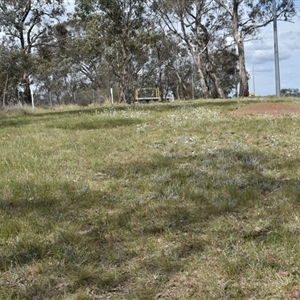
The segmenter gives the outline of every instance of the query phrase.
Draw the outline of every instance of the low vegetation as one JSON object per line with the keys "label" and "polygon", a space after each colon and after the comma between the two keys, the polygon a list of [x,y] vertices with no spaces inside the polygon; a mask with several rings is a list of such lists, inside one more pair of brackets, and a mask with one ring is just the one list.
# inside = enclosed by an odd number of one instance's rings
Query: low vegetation
{"label": "low vegetation", "polygon": [[300,219],[300,116],[274,118],[266,116],[235,116],[230,112],[250,102],[229,100],[220,102],[212,101],[200,101],[128,106],[122,105],[66,109],[9,111],[0,115],[1,160],[0,169],[0,299],[202,299],[289,299],[300,298],[300,250],[299,245]]}

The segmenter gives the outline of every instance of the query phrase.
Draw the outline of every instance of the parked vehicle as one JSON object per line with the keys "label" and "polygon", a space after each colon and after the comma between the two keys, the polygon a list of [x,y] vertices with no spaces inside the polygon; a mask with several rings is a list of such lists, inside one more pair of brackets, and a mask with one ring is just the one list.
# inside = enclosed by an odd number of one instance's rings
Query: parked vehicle
{"label": "parked vehicle", "polygon": [[148,103],[151,101],[155,102],[156,101],[170,101],[170,97],[164,97],[162,96],[160,91],[159,88],[137,88],[135,91],[135,101],[139,103]]}

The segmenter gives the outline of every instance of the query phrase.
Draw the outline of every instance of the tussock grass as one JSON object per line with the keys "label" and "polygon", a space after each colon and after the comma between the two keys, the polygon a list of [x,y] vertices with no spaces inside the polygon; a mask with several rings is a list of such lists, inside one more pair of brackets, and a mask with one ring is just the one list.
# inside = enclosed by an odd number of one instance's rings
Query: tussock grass
{"label": "tussock grass", "polygon": [[300,290],[299,209],[300,191],[299,172],[300,150],[299,143],[300,117],[273,118],[264,116],[232,117],[231,111],[250,102],[245,100],[220,102],[200,101],[128,106],[124,105],[77,108],[1,112],[0,125],[1,156],[0,209],[0,299],[293,299]]}

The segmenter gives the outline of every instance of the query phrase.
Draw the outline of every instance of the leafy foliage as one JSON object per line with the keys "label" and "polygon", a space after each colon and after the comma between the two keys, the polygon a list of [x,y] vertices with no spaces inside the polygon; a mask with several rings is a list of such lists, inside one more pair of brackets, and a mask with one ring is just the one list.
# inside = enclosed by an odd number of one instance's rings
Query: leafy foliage
{"label": "leafy foliage", "polygon": [[300,97],[300,93],[299,89],[295,88],[289,88],[285,89],[281,89],[280,93],[281,93],[282,96],[291,97]]}
{"label": "leafy foliage", "polygon": [[[65,2],[61,0],[25,1],[8,0],[0,4],[0,28],[5,35],[1,35],[2,47],[0,61],[1,84],[0,89],[3,104],[14,104],[20,101],[30,104],[34,93],[35,104],[48,105],[66,103],[86,104],[95,100],[87,101],[80,96],[84,93],[100,94],[101,102],[108,98],[123,102],[133,103],[135,87],[159,87],[162,96],[171,93],[178,99],[201,97],[226,98],[236,90],[237,82],[239,76],[239,96],[248,96],[249,92],[247,71],[245,65],[244,39],[255,38],[261,28],[273,21],[273,1],[230,1],[214,1],[128,0],[76,0],[75,5],[75,13],[66,15]],[[295,15],[295,2],[289,1],[276,1],[276,19],[289,20]],[[237,54],[232,50],[237,47]],[[115,92],[111,95],[111,87]]]}
{"label": "leafy foliage", "polygon": [[43,45],[48,45],[52,43],[52,41],[50,37],[51,27],[57,19],[64,14],[64,6],[62,0],[55,0],[51,1],[47,0],[37,1],[20,1],[11,0],[0,3],[0,25],[1,31],[5,33],[5,37],[1,39],[7,47],[18,48],[23,69],[21,74],[19,74],[19,82],[23,81],[23,101],[31,104],[30,75],[34,72],[33,57],[33,53],[38,46]]}

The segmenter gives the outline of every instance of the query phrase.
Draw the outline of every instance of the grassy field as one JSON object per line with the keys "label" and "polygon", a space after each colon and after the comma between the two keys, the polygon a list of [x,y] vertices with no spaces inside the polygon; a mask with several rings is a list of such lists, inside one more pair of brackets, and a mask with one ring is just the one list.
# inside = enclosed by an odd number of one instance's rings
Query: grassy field
{"label": "grassy field", "polygon": [[0,299],[142,299],[294,299],[300,296],[300,117],[232,116],[231,111],[246,105],[249,101],[219,100],[142,105],[124,105],[78,108],[8,111],[0,114]]}

